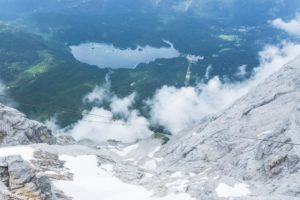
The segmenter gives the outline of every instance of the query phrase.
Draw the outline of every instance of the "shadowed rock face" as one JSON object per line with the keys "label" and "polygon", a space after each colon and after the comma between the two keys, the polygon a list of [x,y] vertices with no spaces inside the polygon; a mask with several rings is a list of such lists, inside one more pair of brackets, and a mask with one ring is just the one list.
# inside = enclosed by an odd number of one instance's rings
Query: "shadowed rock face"
{"label": "shadowed rock face", "polygon": [[29,144],[35,143],[39,143],[56,144],[56,138],[52,135],[51,131],[44,125],[38,122],[31,120],[27,119],[25,115],[14,109],[5,106],[0,103],[0,146],[24,145]]}

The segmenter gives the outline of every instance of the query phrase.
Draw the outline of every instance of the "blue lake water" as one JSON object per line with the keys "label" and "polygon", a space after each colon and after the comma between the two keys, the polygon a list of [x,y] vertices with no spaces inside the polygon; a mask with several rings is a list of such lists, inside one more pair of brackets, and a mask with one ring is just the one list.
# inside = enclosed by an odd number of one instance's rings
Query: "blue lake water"
{"label": "blue lake water", "polygon": [[79,45],[75,46],[70,46],[72,54],[78,61],[92,65],[96,65],[100,68],[135,68],[138,64],[143,63],[148,63],[155,60],[159,58],[172,58],[180,56],[180,52],[174,48],[173,44],[167,41],[165,41],[170,47],[162,47],[158,48],[149,46],[139,46],[135,49],[121,49],[114,46],[110,44],[100,43],[83,43]]}

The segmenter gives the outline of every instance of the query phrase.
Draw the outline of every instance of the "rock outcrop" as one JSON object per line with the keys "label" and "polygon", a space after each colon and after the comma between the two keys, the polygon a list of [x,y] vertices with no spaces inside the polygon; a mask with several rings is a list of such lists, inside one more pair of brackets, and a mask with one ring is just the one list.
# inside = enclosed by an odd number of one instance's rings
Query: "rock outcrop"
{"label": "rock outcrop", "polygon": [[26,162],[19,156],[10,156],[6,157],[0,157],[0,180],[2,184],[2,188],[5,189],[1,191],[6,191],[6,195],[8,199],[15,197],[19,199],[44,200],[48,200],[53,199],[52,192],[52,187],[49,179],[45,176],[37,176],[34,169],[30,165],[30,163]]}
{"label": "rock outcrop", "polygon": [[24,145],[35,143],[39,143],[56,144],[56,138],[52,135],[51,131],[44,125],[38,122],[31,120],[27,119],[25,115],[18,111],[12,108],[0,104],[0,146]]}

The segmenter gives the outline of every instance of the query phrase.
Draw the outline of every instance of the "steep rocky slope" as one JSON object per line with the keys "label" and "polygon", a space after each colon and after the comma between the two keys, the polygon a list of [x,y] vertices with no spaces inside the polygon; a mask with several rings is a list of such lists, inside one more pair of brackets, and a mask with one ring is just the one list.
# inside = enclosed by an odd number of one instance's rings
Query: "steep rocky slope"
{"label": "steep rocky slope", "polygon": [[233,188],[239,184],[247,184],[249,196],[240,199],[300,199],[300,184],[296,184],[300,177],[299,164],[300,148],[300,69],[300,57],[285,66],[279,71],[271,76],[263,83],[252,89],[249,93],[219,115],[206,118],[201,124],[192,130],[184,131],[163,147],[156,157],[164,158],[158,165],[161,174],[170,173],[181,171],[185,174],[194,174],[185,188],[198,199],[213,199],[218,197],[216,190],[221,182]]}

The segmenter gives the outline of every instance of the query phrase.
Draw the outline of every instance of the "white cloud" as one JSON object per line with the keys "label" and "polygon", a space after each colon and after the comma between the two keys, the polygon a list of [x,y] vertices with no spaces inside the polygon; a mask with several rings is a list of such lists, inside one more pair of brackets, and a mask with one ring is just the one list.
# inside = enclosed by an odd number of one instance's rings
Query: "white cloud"
{"label": "white cloud", "polygon": [[209,9],[213,6],[218,5],[224,8],[229,8],[233,6],[233,5],[239,1],[235,0],[218,0],[218,2],[210,0],[176,0],[178,1],[174,1],[172,8],[176,11],[183,12],[187,12],[191,11],[199,13],[200,12],[207,12],[207,9]]}
{"label": "white cloud", "polygon": [[272,25],[277,28],[280,29],[281,29],[292,35],[300,37],[300,16],[298,13],[295,18],[288,21],[284,21],[283,19],[279,18],[276,19],[272,21]]}
{"label": "white cloud", "polygon": [[187,56],[186,54],[186,59],[187,59],[189,63],[194,64],[195,64],[199,61],[204,59],[204,57],[202,56],[200,56],[189,54]]}
{"label": "white cloud", "polygon": [[110,91],[111,84],[110,77],[110,73],[108,73],[105,77],[105,84],[104,84],[100,87],[101,86],[96,86],[92,92],[86,95],[83,99],[84,102],[87,103],[96,103],[101,104],[105,102],[109,101],[109,99],[113,96]]}
{"label": "white cloud", "polygon": [[195,88],[191,87],[187,87],[178,89],[174,87],[165,86],[158,90],[153,98],[149,104],[151,111],[150,113],[153,121],[155,123],[163,126],[172,132],[176,132],[180,130],[184,127],[194,124],[197,117],[204,114],[200,106],[204,104],[199,97],[199,95]]}
{"label": "white cloud", "polygon": [[51,129],[54,134],[59,135],[64,133],[64,130],[58,125],[57,116],[54,116],[44,122],[45,125],[50,129]]}
{"label": "white cloud", "polygon": [[158,6],[161,2],[163,0],[152,0],[152,3],[156,6]]}
{"label": "white cloud", "polygon": [[17,101],[16,103],[13,98],[9,98],[5,97],[5,96],[9,96],[8,93],[9,93],[8,88],[0,79],[0,95],[3,95],[5,95],[1,97],[1,96],[0,97],[0,103],[5,104],[7,106],[13,107],[17,107],[18,103],[17,105]]}
{"label": "white cloud", "polygon": [[101,87],[100,86],[96,86],[93,91],[84,97],[83,100],[84,102],[88,102],[93,103],[91,102],[96,102],[101,104],[109,100],[110,94],[109,87],[105,86]]}
{"label": "white cloud", "polygon": [[206,70],[206,72],[204,77],[207,81],[209,79],[210,75],[210,74],[213,69],[212,65],[209,65]]}
{"label": "white cloud", "polygon": [[[111,139],[127,143],[134,142],[137,140],[149,137],[153,134],[149,128],[150,125],[147,119],[139,115],[139,112],[131,107],[135,100],[135,94],[132,94],[124,98],[119,98],[111,93],[108,95],[113,97],[110,100],[110,106],[111,110],[107,110],[103,108],[95,107],[88,113],[82,118],[84,119],[78,121],[69,132],[74,138],[78,140],[85,139],[90,139],[94,141],[99,143],[104,142]],[[103,94],[103,90],[98,86],[92,93],[95,99],[101,99]],[[97,95],[96,91],[99,91],[99,98]],[[116,120],[115,116],[121,117]]]}
{"label": "white cloud", "polygon": [[115,113],[121,115],[123,117],[129,117],[131,113],[130,108],[131,108],[133,103],[134,103],[135,97],[135,93],[132,94],[126,97],[121,99],[116,97],[115,95],[112,99],[112,101],[110,107],[113,113]]}
{"label": "white cloud", "polygon": [[298,56],[300,49],[300,45],[298,44],[284,42],[277,46],[267,45],[259,54],[260,64],[254,71],[252,76],[253,77],[246,81],[233,84],[229,82],[222,83],[219,77],[214,77],[206,84],[201,83],[196,87],[188,87],[178,88],[165,86],[157,91],[152,100],[148,101],[151,111],[150,111],[152,122],[163,126],[173,133],[175,133],[187,127],[194,125],[203,117],[220,111],[231,104],[237,99],[248,92],[250,88],[260,83],[273,73],[279,69],[286,63]]}
{"label": "white cloud", "polygon": [[0,80],[0,94],[4,95],[6,91],[6,87],[4,83]]}
{"label": "white cloud", "polygon": [[247,65],[245,64],[243,65],[242,65],[238,67],[238,71],[235,75],[238,77],[242,78],[246,76],[247,74],[247,69],[246,71]]}
{"label": "white cloud", "polygon": [[[92,92],[86,95],[83,99],[83,103],[92,103],[96,106],[91,111],[83,113],[83,118],[76,123],[69,127],[62,129],[57,125],[56,116],[45,122],[47,126],[53,130],[57,134],[63,134],[72,135],[76,140],[87,139],[100,143],[110,140],[115,140],[127,143],[135,142],[137,140],[149,137],[154,133],[149,128],[150,124],[147,119],[141,116],[138,110],[131,108],[135,102],[136,93],[135,93],[123,98],[118,97],[110,91],[110,72],[106,77],[106,82],[101,86],[96,86]],[[109,105],[110,110],[102,108],[103,102]]]}
{"label": "white cloud", "polygon": [[184,0],[180,1],[177,5],[173,6],[173,7],[175,10],[184,12],[188,11],[193,3],[193,0]]}

